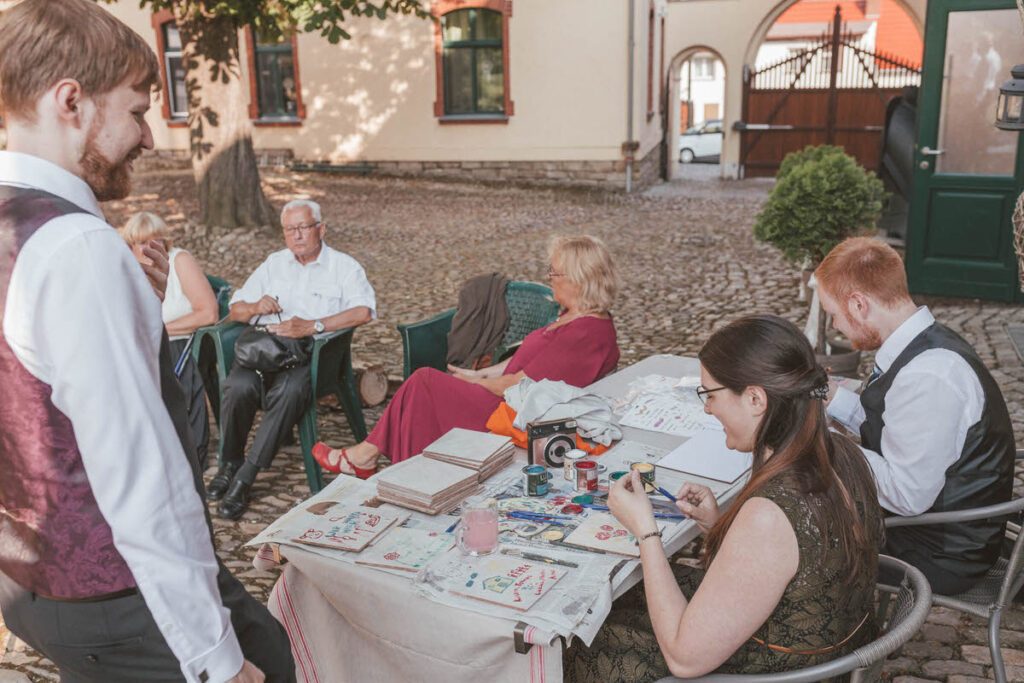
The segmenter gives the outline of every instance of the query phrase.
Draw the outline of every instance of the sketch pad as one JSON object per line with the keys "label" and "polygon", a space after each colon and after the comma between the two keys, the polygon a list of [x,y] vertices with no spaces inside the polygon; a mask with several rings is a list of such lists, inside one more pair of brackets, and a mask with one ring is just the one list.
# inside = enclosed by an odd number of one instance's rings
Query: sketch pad
{"label": "sketch pad", "polygon": [[725,432],[718,430],[705,430],[698,433],[666,455],[657,463],[657,467],[676,471],[726,483],[733,483],[751,468],[752,458],[751,453],[743,453],[727,448]]}

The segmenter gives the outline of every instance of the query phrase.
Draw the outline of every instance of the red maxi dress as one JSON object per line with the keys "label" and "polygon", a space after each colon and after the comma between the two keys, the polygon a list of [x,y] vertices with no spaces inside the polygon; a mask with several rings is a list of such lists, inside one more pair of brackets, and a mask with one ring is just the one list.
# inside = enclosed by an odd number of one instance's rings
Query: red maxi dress
{"label": "red maxi dress", "polygon": [[[454,427],[484,431],[489,417],[503,400],[485,388],[432,368],[422,368],[415,371],[398,390],[379,421],[366,440],[375,446],[394,463],[421,453],[425,447]],[[502,373],[508,375],[523,371],[527,377],[536,381],[544,379],[560,381],[579,387],[587,386],[615,369],[620,355],[613,321],[585,315],[555,329],[540,328],[527,336]]]}

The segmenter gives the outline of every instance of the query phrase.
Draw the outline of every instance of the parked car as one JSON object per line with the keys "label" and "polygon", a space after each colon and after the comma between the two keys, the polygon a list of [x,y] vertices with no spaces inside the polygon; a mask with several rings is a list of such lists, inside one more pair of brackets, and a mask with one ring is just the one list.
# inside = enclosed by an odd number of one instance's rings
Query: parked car
{"label": "parked car", "polygon": [[688,129],[680,136],[679,149],[679,162],[684,163],[690,163],[696,161],[719,162],[723,138],[723,119],[709,119],[701,124]]}

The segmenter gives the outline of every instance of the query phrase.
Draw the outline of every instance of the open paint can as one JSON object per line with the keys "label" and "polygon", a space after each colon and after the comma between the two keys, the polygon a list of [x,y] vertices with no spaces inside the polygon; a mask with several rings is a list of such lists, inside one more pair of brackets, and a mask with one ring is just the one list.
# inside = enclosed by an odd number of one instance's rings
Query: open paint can
{"label": "open paint can", "polygon": [[630,469],[638,472],[640,476],[641,481],[643,481],[645,486],[645,490],[649,492],[654,490],[656,478],[655,467],[652,463],[644,462],[635,462],[630,465]]}
{"label": "open paint can", "polygon": [[541,497],[547,495],[549,488],[549,483],[550,475],[545,467],[538,465],[528,465],[522,469],[524,476],[524,491],[528,497]]}
{"label": "open paint can", "polygon": [[581,460],[575,463],[575,482],[574,489],[578,492],[590,492],[597,491],[598,487],[598,478],[597,463],[589,460]]}

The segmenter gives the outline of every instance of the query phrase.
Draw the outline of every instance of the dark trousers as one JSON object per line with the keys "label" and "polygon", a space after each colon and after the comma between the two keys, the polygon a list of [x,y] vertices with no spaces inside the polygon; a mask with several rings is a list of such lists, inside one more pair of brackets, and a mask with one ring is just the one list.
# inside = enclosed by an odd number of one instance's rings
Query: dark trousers
{"label": "dark trousers", "polygon": [[[96,602],[66,602],[50,600],[26,591],[0,573],[0,611],[8,628],[18,637],[51,660],[59,669],[62,683],[134,683],[140,681],[183,681],[180,664],[168,646],[140,594]],[[295,671],[288,638],[282,626],[244,588],[221,563],[219,569],[218,582],[224,605],[231,611],[231,620],[245,657],[263,671],[268,682],[291,683],[295,681]]]}
{"label": "dark trousers", "polygon": [[[224,463],[245,464],[236,477],[251,484],[258,470],[268,467],[285,439],[308,407],[311,390],[310,368],[306,365],[274,373],[265,373],[262,379],[257,372],[234,364],[224,383],[221,403],[222,453]],[[248,458],[243,457],[246,440],[255,419],[256,411],[262,407],[266,412],[257,431]]]}
{"label": "dark trousers", "polygon": [[[912,565],[921,571],[928,580],[933,592],[939,595],[951,596],[966,592],[981,580],[984,575],[958,575],[940,566],[928,553],[917,548],[910,548],[902,544],[894,544],[890,542],[883,548],[882,552],[902,560]],[[883,570],[880,574],[879,581],[893,585],[901,578]]]}
{"label": "dark trousers", "polygon": [[[209,422],[204,385],[198,368],[190,353],[179,379],[185,398],[188,417],[188,427],[194,443],[201,470],[206,470],[208,463]],[[183,352],[188,339],[179,339],[169,341],[171,357],[176,363]]]}

